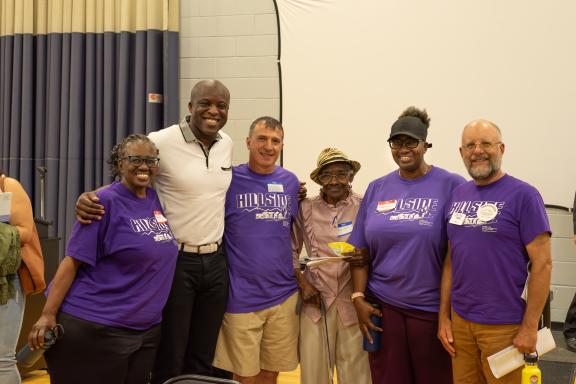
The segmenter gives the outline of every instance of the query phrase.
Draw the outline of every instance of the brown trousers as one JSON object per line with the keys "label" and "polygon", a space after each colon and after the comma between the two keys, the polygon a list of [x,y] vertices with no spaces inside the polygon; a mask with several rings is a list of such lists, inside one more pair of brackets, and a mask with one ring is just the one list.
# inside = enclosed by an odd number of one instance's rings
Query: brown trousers
{"label": "brown trousers", "polygon": [[519,327],[519,324],[501,325],[489,325],[476,323],[465,320],[452,310],[452,328],[454,339],[454,346],[456,350],[456,356],[453,360],[453,373],[454,383],[463,384],[517,384],[521,382],[521,367],[497,380],[494,376],[488,364],[487,357],[511,345]]}

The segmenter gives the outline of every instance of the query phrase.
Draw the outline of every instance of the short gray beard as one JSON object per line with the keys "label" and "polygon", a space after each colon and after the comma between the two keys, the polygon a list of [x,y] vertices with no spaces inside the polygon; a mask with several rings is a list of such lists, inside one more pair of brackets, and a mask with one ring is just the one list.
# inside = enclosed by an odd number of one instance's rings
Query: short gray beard
{"label": "short gray beard", "polygon": [[496,174],[500,169],[499,163],[495,165],[493,161],[489,161],[487,168],[481,167],[475,169],[471,166],[467,168],[469,175],[475,180],[485,180],[490,178]]}

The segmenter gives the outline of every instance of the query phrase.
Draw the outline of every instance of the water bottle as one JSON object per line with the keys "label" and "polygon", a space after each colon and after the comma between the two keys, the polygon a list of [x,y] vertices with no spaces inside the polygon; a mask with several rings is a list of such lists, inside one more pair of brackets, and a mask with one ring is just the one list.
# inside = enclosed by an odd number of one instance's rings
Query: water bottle
{"label": "water bottle", "polygon": [[61,325],[57,325],[53,330],[49,329],[45,331],[44,338],[44,347],[33,350],[32,351],[30,347],[27,343],[17,354],[16,357],[17,363],[20,367],[25,368],[30,368],[43,356],[44,352],[54,344],[62,335],[62,329]]}
{"label": "water bottle", "polygon": [[[368,352],[374,352],[380,350],[380,339],[381,333],[380,331],[376,331],[372,329],[367,329],[373,339],[373,343],[371,344],[366,336],[363,337],[363,349]],[[378,316],[373,313],[370,317],[371,322],[378,327],[382,327],[382,319]],[[380,309],[378,304],[372,303],[371,304],[375,309]]]}
{"label": "water bottle", "polygon": [[537,364],[538,360],[538,356],[537,353],[535,354],[524,355],[525,365],[522,371],[522,379],[521,384],[542,384],[541,372]]}

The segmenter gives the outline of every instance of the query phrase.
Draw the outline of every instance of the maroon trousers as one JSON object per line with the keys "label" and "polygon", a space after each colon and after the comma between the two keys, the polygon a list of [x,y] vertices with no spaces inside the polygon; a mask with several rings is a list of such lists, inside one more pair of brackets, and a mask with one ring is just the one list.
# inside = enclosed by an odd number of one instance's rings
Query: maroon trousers
{"label": "maroon trousers", "polygon": [[381,346],[380,350],[369,354],[369,359],[373,384],[388,384],[392,383],[405,384],[452,384],[452,374],[451,357],[444,349],[437,337],[438,313],[396,307],[379,301],[382,311],[382,323]]}

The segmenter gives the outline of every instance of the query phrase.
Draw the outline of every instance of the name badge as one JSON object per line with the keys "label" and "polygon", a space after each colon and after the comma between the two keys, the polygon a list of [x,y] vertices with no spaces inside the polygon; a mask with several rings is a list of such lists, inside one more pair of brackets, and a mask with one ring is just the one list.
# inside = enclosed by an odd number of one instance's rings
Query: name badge
{"label": "name badge", "polygon": [[449,221],[449,223],[456,225],[463,225],[465,218],[466,220],[466,215],[463,213],[462,213],[457,212],[453,213]]}
{"label": "name badge", "polygon": [[478,208],[477,213],[477,218],[480,220],[484,222],[488,222],[494,219],[498,213],[498,208],[495,204],[491,203],[487,203]]}
{"label": "name badge", "polygon": [[163,216],[161,211],[154,210],[156,211],[152,212],[154,213],[154,216],[157,222],[158,223],[160,224],[168,222],[167,221],[167,219]]}
{"label": "name badge", "polygon": [[283,193],[284,191],[283,184],[277,183],[268,183],[267,188],[268,186],[268,192],[270,192]]}
{"label": "name badge", "polygon": [[338,224],[337,227],[338,232],[337,236],[339,237],[347,235],[351,233],[353,229],[353,222],[351,221],[346,221],[348,222],[343,222]]}
{"label": "name badge", "polygon": [[397,201],[395,200],[387,200],[385,201],[378,201],[376,210],[380,213],[387,212],[394,210],[396,207]]}

